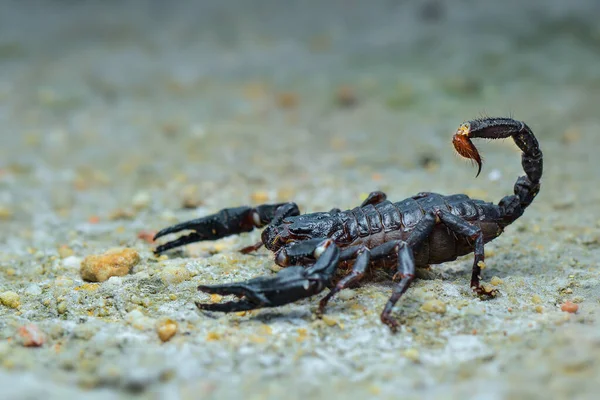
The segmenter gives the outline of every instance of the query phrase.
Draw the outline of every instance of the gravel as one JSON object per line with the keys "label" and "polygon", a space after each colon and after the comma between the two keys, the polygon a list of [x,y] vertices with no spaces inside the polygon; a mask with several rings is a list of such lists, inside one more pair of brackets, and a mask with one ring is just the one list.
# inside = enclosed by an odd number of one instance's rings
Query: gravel
{"label": "gravel", "polygon": [[[397,2],[289,1],[217,2],[52,2],[7,2],[0,4],[0,382],[0,397],[11,398],[285,398],[429,398],[474,399],[595,398],[600,388],[600,302],[600,177],[594,164],[600,144],[600,34],[596,1],[413,1]],[[481,176],[475,180],[475,170],[452,153],[450,137],[461,122],[482,115],[512,115],[527,122],[537,135],[546,158],[541,193],[523,216],[486,248],[485,282],[500,292],[495,298],[484,302],[469,292],[470,256],[423,271],[394,311],[403,328],[394,336],[378,319],[392,288],[388,279],[374,279],[332,300],[323,319],[315,318],[318,297],[274,309],[227,315],[199,313],[193,302],[212,300],[196,286],[273,274],[276,269],[266,249],[247,256],[236,251],[259,240],[259,232],[195,244],[161,257],[153,256],[152,233],[173,223],[213,213],[226,206],[293,200],[306,212],[356,206],[371,190],[382,190],[397,201],[421,191],[461,193],[495,202],[508,193],[521,170],[518,151],[511,141],[480,144],[486,161]],[[99,282],[84,282],[80,273],[81,261],[116,248],[129,248],[140,260],[127,266],[129,273]]]}

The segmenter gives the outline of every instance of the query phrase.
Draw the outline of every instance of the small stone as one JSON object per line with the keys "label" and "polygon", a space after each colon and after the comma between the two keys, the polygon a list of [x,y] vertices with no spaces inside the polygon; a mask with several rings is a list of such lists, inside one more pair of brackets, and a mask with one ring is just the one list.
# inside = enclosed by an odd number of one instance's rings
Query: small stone
{"label": "small stone", "polygon": [[105,281],[112,276],[122,276],[127,275],[134,266],[138,264],[140,260],[140,256],[134,249],[128,248],[116,248],[99,255],[91,255],[87,257],[82,261],[80,271],[82,278],[87,281],[96,282],[101,282]]}
{"label": "small stone", "polygon": [[42,294],[42,290],[38,285],[34,284],[29,284],[25,290],[25,292],[27,295],[36,296],[40,295]]}
{"label": "small stone", "polygon": [[152,319],[146,316],[138,309],[134,309],[125,315],[125,320],[128,324],[136,329],[141,330],[147,330],[151,328],[154,324]]}
{"label": "small stone", "polygon": [[13,210],[5,206],[0,206],[0,220],[10,220],[13,216]]}
{"label": "small stone", "polygon": [[[105,285],[108,286],[118,287],[122,286],[123,282],[122,278],[118,276],[111,276],[105,283]],[[87,284],[90,285],[92,284]]]}
{"label": "small stone", "polygon": [[191,274],[186,268],[175,266],[167,266],[162,270],[160,274],[162,281],[166,284],[177,284],[189,279],[191,278]]}
{"label": "small stone", "polygon": [[1,303],[7,307],[14,308],[18,308],[21,304],[21,299],[17,293],[9,291],[1,293],[0,294],[0,303]]}
{"label": "small stone", "polygon": [[59,257],[62,259],[64,259],[74,255],[74,251],[69,247],[66,245],[62,245],[57,249]]}
{"label": "small stone", "polygon": [[347,289],[342,291],[337,295],[338,299],[345,301],[349,300],[356,296],[356,291],[351,289]]}
{"label": "small stone", "polygon": [[254,203],[258,204],[262,204],[270,200],[270,196],[268,192],[264,191],[256,191],[251,194],[251,198]]}
{"label": "small stone", "polygon": [[446,304],[443,302],[439,300],[435,299],[425,301],[421,307],[423,311],[436,313],[440,314],[444,314],[446,311]]}
{"label": "small stone", "polygon": [[576,142],[581,139],[581,134],[580,130],[575,127],[570,127],[562,134],[561,141],[565,144],[571,144]]}
{"label": "small stone", "polygon": [[74,256],[68,256],[70,257],[66,257],[62,262],[62,265],[67,268],[79,268],[81,264],[81,258]]}
{"label": "small stone", "polygon": [[357,104],[358,100],[355,90],[351,86],[347,85],[343,85],[338,88],[336,95],[336,101],[339,106],[344,107],[351,107]]}
{"label": "small stone", "polygon": [[157,333],[162,342],[166,342],[172,338],[176,334],[178,327],[176,322],[170,319],[165,319],[158,322],[157,328]]}
{"label": "small stone", "polygon": [[417,349],[412,348],[404,351],[403,355],[410,360],[414,362],[419,362],[420,358],[420,355]]}
{"label": "small stone", "polygon": [[28,347],[38,347],[45,343],[45,335],[36,325],[32,324],[27,325],[22,326],[18,329],[18,333],[21,340],[23,346]]}
{"label": "small stone", "polygon": [[132,199],[132,204],[133,208],[137,210],[141,210],[146,208],[150,205],[151,199],[151,197],[149,193],[144,191],[141,191],[136,193]]}
{"label": "small stone", "polygon": [[65,301],[61,301],[57,306],[57,312],[62,315],[62,314],[66,313],[67,309],[67,304]]}
{"label": "small stone", "polygon": [[542,300],[540,296],[538,295],[533,295],[531,299],[534,304],[541,304],[542,302]]}
{"label": "small stone", "polygon": [[127,209],[119,208],[110,212],[108,216],[108,219],[113,221],[118,220],[130,220],[134,218],[136,214],[132,211]]}
{"label": "small stone", "polygon": [[337,320],[330,317],[324,315],[322,318],[323,322],[327,325],[329,326],[333,326],[337,324],[339,324]]}
{"label": "small stone", "polygon": [[291,92],[283,92],[279,94],[278,93],[276,101],[279,107],[285,109],[292,109],[298,106],[299,101],[298,97],[295,93]]}
{"label": "small stone", "polygon": [[576,304],[569,301],[567,301],[561,305],[561,310],[564,312],[572,313],[576,313],[578,310],[579,306]]}
{"label": "small stone", "polygon": [[158,231],[153,231],[143,230],[138,232],[137,237],[139,239],[151,244],[154,243],[154,238],[157,232]]}
{"label": "small stone", "polygon": [[69,287],[73,286],[74,282],[73,280],[67,277],[63,276],[58,276],[54,281],[54,285],[57,287]]}
{"label": "small stone", "polygon": [[540,305],[536,305],[534,309],[535,309],[536,313],[542,313],[543,311],[543,307]]}
{"label": "small stone", "polygon": [[503,284],[503,280],[496,276],[493,276],[490,281],[490,284],[494,286],[498,286],[502,284]]}
{"label": "small stone", "polygon": [[15,309],[19,307],[20,305],[20,296],[15,292],[9,291],[5,291],[7,292],[0,293],[0,303],[7,307],[9,307]]}
{"label": "small stone", "polygon": [[497,169],[493,169],[488,175],[488,179],[491,181],[499,181],[502,177],[502,173]]}
{"label": "small stone", "polygon": [[180,194],[182,201],[182,207],[185,209],[195,209],[201,206],[203,202],[198,186],[194,185],[187,185],[183,187]]}

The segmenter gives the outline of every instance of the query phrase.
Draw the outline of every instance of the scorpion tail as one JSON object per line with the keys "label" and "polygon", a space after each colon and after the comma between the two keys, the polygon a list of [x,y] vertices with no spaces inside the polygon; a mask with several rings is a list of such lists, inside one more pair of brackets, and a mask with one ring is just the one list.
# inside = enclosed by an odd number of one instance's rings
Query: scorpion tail
{"label": "scorpion tail", "polygon": [[522,152],[522,164],[525,175],[518,178],[514,186],[514,195],[506,196],[500,201],[499,206],[503,213],[506,224],[510,224],[524,212],[525,208],[529,206],[540,190],[540,181],[543,170],[543,156],[537,140],[531,130],[525,123],[509,118],[484,118],[466,122],[461,125],[453,137],[453,144],[457,152],[462,156],[476,162],[479,168],[477,176],[481,170],[482,161],[478,151],[471,141],[472,138],[501,139],[511,137]]}

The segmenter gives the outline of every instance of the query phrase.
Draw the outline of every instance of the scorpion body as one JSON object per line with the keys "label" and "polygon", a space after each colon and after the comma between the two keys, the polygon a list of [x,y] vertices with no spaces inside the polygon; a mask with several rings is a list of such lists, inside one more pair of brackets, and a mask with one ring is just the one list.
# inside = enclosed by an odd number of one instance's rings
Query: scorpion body
{"label": "scorpion body", "polygon": [[[275,253],[275,262],[285,268],[272,277],[261,277],[242,282],[214,285],[200,285],[199,290],[208,293],[238,296],[241,300],[210,304],[196,303],[201,310],[228,312],[278,306],[317,294],[327,287],[331,290],[320,302],[317,314],[322,314],[328,301],[341,290],[355,284],[364,277],[369,268],[389,265],[391,260],[394,270],[393,279],[396,283],[381,315],[381,320],[395,332],[399,324],[391,315],[393,308],[415,277],[415,268],[452,261],[458,257],[474,252],[474,259],[471,278],[471,287],[479,296],[493,296],[495,292],[486,290],[480,283],[481,270],[484,266],[484,244],[498,237],[506,227],[520,217],[539,192],[543,165],[542,153],[533,132],[525,123],[508,118],[484,118],[463,123],[453,137],[453,144],[459,154],[476,162],[481,173],[482,160],[470,138],[498,139],[511,137],[522,152],[522,164],[525,175],[518,178],[514,186],[514,194],[506,196],[497,204],[472,199],[463,194],[446,196],[425,192],[396,203],[390,202],[382,192],[372,192],[359,207],[344,211],[338,209],[301,215],[296,203],[287,203],[223,209],[218,213],[169,227],[157,233],[156,237],[191,229],[192,233],[161,245],[155,251],[159,253],[185,244],[203,240],[212,240],[264,227],[260,242],[241,250],[246,254],[263,246]],[[341,265],[351,265],[348,269],[342,271]],[[342,276],[338,281],[333,278],[341,272]]]}

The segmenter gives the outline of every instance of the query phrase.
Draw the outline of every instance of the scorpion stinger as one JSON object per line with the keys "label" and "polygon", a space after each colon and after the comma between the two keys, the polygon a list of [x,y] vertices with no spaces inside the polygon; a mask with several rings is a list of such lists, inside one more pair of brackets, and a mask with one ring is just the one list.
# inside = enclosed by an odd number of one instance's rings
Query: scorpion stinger
{"label": "scorpion stinger", "polygon": [[[423,192],[398,202],[391,202],[383,192],[372,192],[360,206],[345,211],[335,208],[328,212],[319,212],[301,215],[294,203],[223,209],[218,213],[170,227],[159,232],[156,237],[185,230],[193,230],[191,234],[164,244],[156,249],[157,254],[184,244],[202,240],[212,240],[262,227],[261,242],[248,247],[243,251],[254,251],[263,245],[275,254],[275,263],[285,268],[274,276],[261,277],[242,282],[213,285],[200,285],[199,290],[208,293],[239,296],[242,300],[211,304],[198,303],[199,309],[226,312],[238,311],[282,305],[317,294],[327,287],[332,290],[321,299],[317,313],[322,314],[329,301],[340,291],[361,281],[369,268],[386,268],[395,282],[392,292],[381,314],[381,321],[395,331],[400,324],[392,317],[393,308],[409,287],[415,276],[415,269],[450,261],[473,252],[473,263],[470,283],[474,292],[485,299],[496,296],[496,290],[488,290],[481,283],[481,272],[485,264],[484,245],[502,234],[505,227],[520,217],[539,192],[543,167],[542,154],[535,136],[525,123],[508,118],[482,118],[461,124],[453,138],[454,147],[460,155],[474,161],[481,173],[482,160],[471,139],[476,138],[500,139],[511,137],[522,152],[522,164],[525,175],[518,178],[514,186],[514,194],[505,197],[497,204],[471,198],[463,194],[445,195]],[[335,275],[341,262],[352,266]]]}

